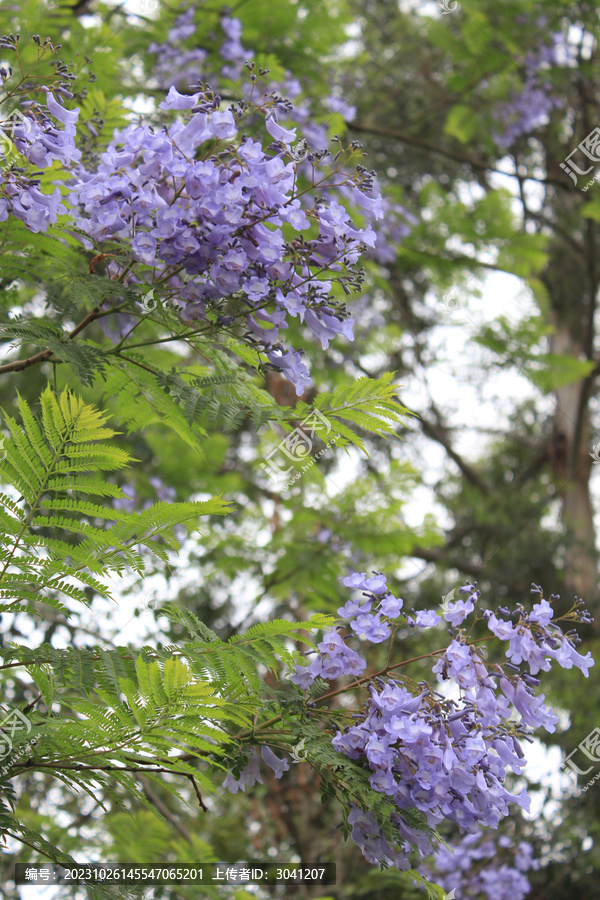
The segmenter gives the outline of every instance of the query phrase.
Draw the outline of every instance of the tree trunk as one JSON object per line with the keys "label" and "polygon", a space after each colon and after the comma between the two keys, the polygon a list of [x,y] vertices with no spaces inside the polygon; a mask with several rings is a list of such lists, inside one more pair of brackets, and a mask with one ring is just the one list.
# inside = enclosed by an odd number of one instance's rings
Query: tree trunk
{"label": "tree trunk", "polygon": [[[567,531],[565,580],[569,595],[566,599],[570,601],[572,594],[583,598],[590,609],[596,611],[596,627],[600,626],[600,606],[598,592],[598,575],[592,502],[590,497],[589,480],[594,462],[590,454],[589,411],[587,397],[587,380],[580,380],[555,389],[556,401],[553,465],[562,506],[562,519]],[[558,323],[552,341],[552,353],[579,357],[583,349],[574,340],[564,324]]]}

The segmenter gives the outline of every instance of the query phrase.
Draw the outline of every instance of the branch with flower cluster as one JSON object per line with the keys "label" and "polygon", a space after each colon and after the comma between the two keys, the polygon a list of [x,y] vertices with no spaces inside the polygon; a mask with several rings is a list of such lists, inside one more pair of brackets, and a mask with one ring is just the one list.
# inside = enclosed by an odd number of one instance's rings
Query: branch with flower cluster
{"label": "branch with flower cluster", "polygon": [[[563,615],[555,615],[556,594],[546,601],[539,586],[531,586],[537,601],[529,613],[521,603],[515,608],[482,609],[476,583],[460,587],[461,598],[445,604],[440,615],[433,609],[405,612],[403,601],[392,594],[382,573],[355,573],[343,580],[346,586],[363,594],[337,610],[344,623],[325,634],[308,665],[298,665],[291,679],[303,696],[303,721],[320,711],[321,728],[337,753],[348,759],[382,801],[386,813],[382,819],[341,791],[337,791],[351,835],[369,862],[391,865],[407,871],[413,858],[429,856],[437,846],[436,827],[451,822],[465,835],[486,826],[496,828],[514,803],[528,810],[529,798],[525,789],[515,795],[507,789],[508,770],[519,776],[527,761],[521,742],[531,742],[534,729],[541,726],[552,733],[558,720],[538,692],[540,671],[548,671],[553,660],[564,668],[578,667],[586,677],[593,661],[575,650],[579,639],[574,628],[564,633],[560,623],[587,623],[592,620],[579,599]],[[294,716],[284,712],[237,735],[245,745],[246,764],[230,771],[224,785],[235,793],[261,780],[256,746],[262,744],[261,756],[279,779],[289,767],[286,759],[275,758],[266,745],[277,739],[280,746],[291,739],[284,734],[261,741],[262,734],[273,734],[278,723],[295,733]],[[414,633],[439,626],[443,618],[452,637],[447,647],[394,662],[394,652]],[[391,641],[387,665],[366,675],[367,661],[361,649]],[[352,722],[339,728],[340,711],[320,709],[327,700],[359,690],[354,706],[342,705]],[[440,682],[434,686],[397,670],[433,659],[432,672]],[[504,660],[490,657],[484,647],[489,643],[508,642]],[[349,676],[349,682],[324,692],[324,685]],[[485,636],[473,636],[484,625]],[[311,762],[310,742],[306,748]]]}

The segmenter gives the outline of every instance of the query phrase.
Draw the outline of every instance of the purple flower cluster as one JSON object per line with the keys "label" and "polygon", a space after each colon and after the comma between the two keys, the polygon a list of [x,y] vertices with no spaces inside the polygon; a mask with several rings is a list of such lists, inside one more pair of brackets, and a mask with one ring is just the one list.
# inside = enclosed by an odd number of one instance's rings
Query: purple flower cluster
{"label": "purple flower cluster", "polygon": [[[67,110],[61,103],[73,97],[61,82],[53,92],[45,87],[47,111],[30,102],[24,122],[12,126],[15,146],[29,164],[28,170],[11,165],[0,179],[0,222],[13,214],[34,232],[45,231],[63,214],[69,214],[85,247],[97,253],[103,242],[119,240],[135,261],[124,282],[127,286],[160,284],[172,309],[178,310],[185,325],[204,319],[208,330],[231,328],[258,351],[259,357],[293,383],[299,396],[313,384],[302,348],[291,346],[282,336],[294,319],[318,339],[323,350],[337,335],[353,341],[354,321],[341,297],[361,289],[362,273],[354,268],[369,247],[375,260],[389,261],[411,218],[403,206],[382,199],[372,173],[358,165],[352,174],[341,171],[347,154],[340,148],[326,168],[328,140],[326,123],[316,123],[311,102],[300,98],[301,85],[288,74],[279,88],[298,100],[296,105],[276,91],[262,92],[252,63],[248,80],[237,85],[242,100],[225,109],[218,94],[202,83],[193,94],[188,86],[210,72],[218,80],[240,76],[242,61],[254,55],[241,44],[241,22],[224,14],[219,21],[224,37],[216,55],[192,44],[196,38],[195,9],[191,6],[176,21],[163,43],[150,48],[157,58],[154,80],[169,85],[167,96],[159,105],[164,123],[159,130],[150,124],[131,125],[116,134],[98,160],[88,161],[74,145],[79,109]],[[70,170],[67,195],[40,174],[56,161]],[[103,323],[106,336],[119,339],[130,331],[136,320],[124,312],[116,323]],[[355,113],[335,90],[324,106],[350,119]],[[122,269],[113,261],[106,266],[110,277],[121,277]],[[300,129],[307,149],[298,154],[294,146]],[[251,136],[241,130],[242,122],[250,126]],[[378,232],[372,226],[386,217]]]}
{"label": "purple flower cluster", "polygon": [[466,835],[451,847],[440,847],[420,872],[448,892],[455,890],[459,898],[478,900],[523,900],[531,890],[531,885],[525,873],[539,868],[539,861],[534,859],[532,845],[522,840],[515,848],[507,835],[502,835],[495,841],[492,836],[477,833]]}
{"label": "purple flower cluster", "polygon": [[[227,39],[219,49],[220,56],[228,62],[216,72],[206,70],[212,61],[204,50],[185,46],[194,35],[193,9],[190,9],[176,20],[176,27],[169,32],[165,44],[151,44],[150,51],[158,54],[158,62],[153,74],[163,86],[174,84],[182,87],[208,77],[217,85],[224,79],[239,80],[244,61],[254,58],[254,52],[243,47],[240,42],[242,27],[239,19],[222,16],[220,22]],[[398,246],[419,221],[405,207],[387,195],[378,201],[377,217],[368,205],[358,202],[373,227],[376,237],[374,246],[368,250],[368,256],[381,264],[392,263],[396,257]],[[316,121],[314,105],[309,98],[302,97],[302,85],[291,73],[286,72],[284,79],[273,84],[274,89],[294,102],[286,108],[286,117],[299,126],[302,138],[314,152],[328,149],[327,124]],[[343,116],[346,121],[353,121],[357,110],[347,102],[335,88],[329,97],[324,97],[323,104],[325,108]],[[357,204],[357,195],[349,188],[340,187],[335,189],[352,203]],[[299,171],[312,179],[314,162],[299,166]],[[384,193],[380,185],[375,184],[376,193]],[[247,96],[243,82],[238,88]]]}
{"label": "purple flower cluster", "polygon": [[[550,667],[551,658],[567,669],[577,665],[585,675],[593,662],[589,653],[584,658],[575,649],[575,632],[564,634],[554,620],[554,610],[542,597],[529,614],[521,605],[513,614],[514,624],[505,609],[479,611],[480,593],[472,583],[459,589],[464,598],[445,605],[443,616],[457,631],[431,670],[453,689],[440,694],[423,682],[416,686],[410,679],[397,680],[389,676],[370,678],[369,696],[354,724],[336,733],[332,742],[335,749],[369,770],[370,787],[392,799],[397,813],[394,820],[404,852],[390,856],[390,847],[375,822],[358,810],[353,835],[369,862],[384,858],[407,869],[409,849],[416,847],[422,856],[433,849],[425,833],[411,833],[402,812],[417,809],[432,829],[445,820],[455,823],[462,833],[477,831],[482,826],[496,827],[514,802],[527,810],[530,800],[525,790],[513,795],[504,785],[508,768],[518,775],[527,762],[520,741],[530,739],[531,729],[542,726],[551,733],[558,718],[544,705],[544,695],[534,692],[540,682],[532,675]],[[366,669],[366,661],[345,643],[354,634],[366,642],[379,644],[390,636],[395,620],[402,619],[409,628],[436,626],[442,619],[432,610],[419,611],[413,617],[402,610],[403,602],[389,591],[383,574],[356,573],[343,580],[346,586],[362,592],[361,599],[350,599],[337,613],[349,622],[350,632],[344,635],[335,627],[318,646],[318,654],[308,666],[298,666],[291,680],[305,690],[318,678],[332,680],[345,674],[355,676]],[[506,664],[491,664],[479,643],[470,643],[460,626],[474,612],[500,640],[509,641]],[[578,600],[568,617],[572,621],[591,621]],[[533,584],[532,593],[541,595],[541,589]],[[530,672],[520,671],[525,662]]]}
{"label": "purple flower cluster", "polygon": [[[350,620],[351,632],[371,643],[381,643],[390,637],[392,621],[400,616],[404,600],[395,597],[388,589],[385,576],[377,573],[369,577],[364,573],[355,573],[343,580],[344,586],[364,592],[363,600],[352,599],[337,610],[341,618]],[[291,681],[306,690],[318,677],[332,681],[342,675],[359,675],[366,669],[366,661],[355,651],[348,646],[336,627],[326,634],[322,642],[318,645],[319,652],[309,666],[298,666]],[[401,614],[409,627],[429,627],[439,624],[442,618],[433,610],[422,610],[415,613],[415,617],[405,614]]]}
{"label": "purple flower cluster", "polygon": [[424,833],[411,827],[399,817],[396,816],[399,834],[404,838],[404,852],[399,852],[390,845],[376,821],[373,813],[363,811],[353,804],[348,817],[348,823],[352,826],[351,839],[360,848],[365,859],[372,864],[378,864],[385,860],[388,865],[392,865],[401,870],[409,870],[408,853],[411,844],[415,845],[422,839],[428,840]]}
{"label": "purple flower cluster", "polygon": [[559,98],[552,96],[552,85],[546,76],[549,69],[553,66],[563,65],[570,59],[571,49],[561,33],[553,33],[549,35],[550,43],[545,43],[527,54],[524,60],[525,77],[522,89],[516,93],[506,102],[497,105],[493,112],[495,121],[502,123],[502,130],[494,133],[494,140],[501,149],[507,149],[522,135],[531,133],[536,128],[546,123],[551,110],[562,106]]}
{"label": "purple flower cluster", "polygon": [[[182,95],[173,86],[160,106],[163,110],[192,111],[188,121],[178,120],[158,133],[148,125],[130,126],[115,136],[93,173],[80,167],[69,192],[77,226],[95,240],[117,239],[130,242],[133,259],[153,270],[176,296],[184,322],[205,318],[208,308],[215,309],[235,297],[238,302],[237,317],[244,317],[250,339],[267,354],[268,361],[293,382],[299,395],[312,382],[300,352],[279,343],[280,330],[288,328],[288,318],[298,318],[319,339],[323,348],[339,333],[351,341],[353,321],[344,305],[332,297],[333,282],[356,286],[355,266],[364,245],[374,246],[375,237],[371,227],[357,228],[341,203],[323,198],[318,188],[299,199],[294,161],[287,161],[286,154],[295,134],[276,123],[277,98],[262,95],[251,111],[266,110],[265,130],[277,139],[273,150],[265,149],[260,142],[238,133],[244,111],[234,107],[224,110],[206,94]],[[346,181],[362,198],[361,178],[346,176],[335,170],[330,179]]]}
{"label": "purple flower cluster", "polygon": [[[487,621],[488,627],[500,640],[510,642],[506,654],[512,669],[516,669],[526,662],[529,668],[528,685],[535,684],[537,679],[530,677],[537,675],[540,670],[546,671],[550,670],[552,658],[562,667],[568,669],[578,667],[588,678],[588,669],[595,664],[589,651],[584,657],[576,651],[575,646],[580,640],[574,630],[564,634],[558,625],[553,622],[554,610],[548,601],[542,598],[539,603],[534,604],[532,611],[528,614],[521,606],[518,611],[518,619],[514,624],[509,620],[510,612],[505,609],[496,610],[500,617],[488,610],[483,614]],[[582,613],[578,620],[587,623],[591,621],[587,613]],[[541,595],[541,588],[533,584],[531,593]],[[559,599],[558,595],[551,595],[551,600]]]}
{"label": "purple flower cluster", "polygon": [[[81,153],[75,146],[76,124],[80,109],[66,110],[55,98],[52,92],[45,87],[47,111],[36,104],[30,107],[29,114],[15,124],[11,124],[12,141],[16,149],[37,169],[48,169],[56,160],[66,166],[80,159]],[[41,189],[39,174],[25,175],[23,168],[13,165],[0,175],[0,222],[5,221],[10,213],[20,220],[34,233],[45,232],[50,224],[56,223],[58,215],[65,213],[60,189],[56,186],[51,194],[44,193]],[[55,120],[64,127],[57,127]]]}
{"label": "purple flower cluster", "polygon": [[326,634],[318,646],[319,652],[312,663],[307,667],[299,667],[290,680],[303,689],[307,689],[317,677],[333,680],[343,675],[360,675],[366,667],[366,661],[355,651],[348,647],[337,631],[335,628]]}
{"label": "purple flower cluster", "polygon": [[[174,27],[168,31],[164,42],[159,44],[154,42],[149,45],[148,52],[157,57],[152,72],[153,77],[161,87],[167,88],[173,85],[185,90],[189,84],[198,84],[205,79],[210,58],[207,50],[199,46],[189,46],[189,42],[194,39],[196,32],[194,21],[196,7],[193,5],[175,19]],[[223,79],[234,80],[239,79],[244,62],[253,58],[254,52],[243,47],[240,40],[242,31],[241,21],[223,14],[220,19],[220,24],[225,36],[217,50],[223,63],[219,74]],[[214,72],[210,74],[214,81]]]}
{"label": "purple flower cluster", "polygon": [[[297,106],[274,90],[262,94],[251,62],[249,80],[238,85],[243,100],[227,109],[208,85],[190,94],[189,81],[198,82],[214,61],[203,48],[188,46],[195,39],[194,7],[177,18],[164,43],[150,46],[157,57],[155,80],[170,83],[166,98],[158,105],[167,121],[159,131],[149,124],[131,125],[117,133],[98,161],[84,162],[74,143],[79,109],[66,110],[47,88],[47,112],[31,104],[25,123],[14,127],[14,145],[31,165],[43,170],[56,161],[71,168],[67,208],[59,186],[44,194],[39,178],[13,166],[4,177],[0,194],[0,222],[13,213],[33,231],[44,231],[68,211],[86,248],[96,252],[103,241],[118,240],[128,248],[136,265],[127,275],[126,284],[160,284],[186,324],[205,319],[212,328],[243,329],[243,339],[262,353],[265,360],[293,383],[299,396],[313,383],[302,350],[282,340],[294,318],[326,348],[337,335],[353,341],[353,319],[344,302],[336,297],[338,287],[347,295],[360,288],[363,274],[354,268],[368,247],[375,258],[390,260],[393,245],[406,231],[409,215],[401,206],[382,200],[372,174],[359,165],[352,174],[343,173],[344,152],[340,149],[326,171],[327,125],[316,125],[310,102],[299,99]],[[240,21],[224,15],[219,22],[225,37],[219,49],[218,79],[238,77],[242,61],[254,55],[242,46]],[[304,137],[323,149],[297,155],[293,147],[300,126]],[[132,329],[132,318],[124,313],[116,326],[106,325],[107,335],[120,336]],[[326,106],[351,118],[354,113],[335,92]],[[296,80],[288,76],[281,88],[297,98],[302,90]],[[386,214],[389,221],[379,236],[371,225]],[[114,262],[107,267],[111,278],[123,274]],[[253,137],[241,131],[242,122],[250,124]],[[348,201],[357,213],[352,217],[343,202]],[[71,94],[60,86],[60,99]]]}

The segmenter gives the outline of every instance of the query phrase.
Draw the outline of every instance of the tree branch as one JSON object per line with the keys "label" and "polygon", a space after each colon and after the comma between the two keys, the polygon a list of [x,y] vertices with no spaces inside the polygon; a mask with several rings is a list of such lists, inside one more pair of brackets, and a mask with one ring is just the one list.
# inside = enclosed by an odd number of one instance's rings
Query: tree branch
{"label": "tree branch", "polygon": [[358,132],[390,137],[403,143],[409,144],[469,165],[473,168],[515,178],[520,181],[532,180],[539,183],[555,185],[571,191],[570,183],[566,180],[549,177],[543,178],[537,178],[532,175],[523,176],[517,173],[508,173],[498,169],[481,160],[469,157],[420,138],[383,127],[365,125],[355,122],[345,121],[347,128]]}
{"label": "tree branch", "polygon": [[414,548],[407,552],[407,556],[411,556],[435,564],[443,564],[450,568],[455,568],[467,574],[475,576],[479,578],[491,578],[493,573],[482,565],[473,561],[460,557],[454,557],[446,555],[451,548],[448,546],[439,548]]}
{"label": "tree branch", "polygon": [[[51,358],[53,354],[51,350],[46,350],[24,360],[17,360],[12,363],[8,363],[0,366],[0,374],[8,372],[21,371],[31,366],[45,361]],[[91,322],[97,318],[100,312],[100,307],[95,307],[92,311],[86,315],[82,321],[68,334],[68,338],[72,339],[88,326]]]}
{"label": "tree branch", "polygon": [[145,796],[157,809],[164,819],[168,821],[181,835],[187,843],[192,844],[192,840],[188,832],[179,821],[175,814],[171,812],[161,799],[154,792],[150,786],[142,777],[141,780]]}
{"label": "tree branch", "polygon": [[[101,312],[102,304],[93,308],[82,320],[77,326],[68,333],[67,338],[71,340],[84,330],[89,324],[99,318],[118,312],[128,304],[124,303],[114,308]],[[46,350],[24,360],[18,360],[0,366],[0,374],[16,371],[21,371],[31,366],[45,361],[51,358],[53,354],[51,350]]]}
{"label": "tree branch", "polygon": [[447,435],[446,430],[440,422],[429,422],[421,416],[422,430],[425,435],[433,439],[443,446],[449,458],[453,460],[470,483],[478,487],[481,492],[486,496],[490,496],[493,492],[490,487],[473,467],[462,458],[453,448]]}

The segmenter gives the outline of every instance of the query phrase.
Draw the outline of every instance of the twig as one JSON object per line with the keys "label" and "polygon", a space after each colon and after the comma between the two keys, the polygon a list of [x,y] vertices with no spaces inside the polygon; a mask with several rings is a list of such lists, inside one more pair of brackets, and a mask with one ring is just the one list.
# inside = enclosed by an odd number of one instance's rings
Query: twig
{"label": "twig", "polygon": [[382,127],[361,125],[360,123],[347,121],[346,125],[350,130],[384,136],[430,151],[469,165],[477,169],[515,178],[520,181],[532,180],[539,183],[556,185],[570,191],[570,185],[566,180],[549,177],[543,178],[537,178],[532,175],[521,175],[517,173],[509,173],[495,168],[484,161],[469,157],[425,140],[390,129]]}
{"label": "twig", "polygon": [[196,782],[194,777],[191,773],[187,773],[186,777],[190,780],[192,784],[198,800],[200,806],[204,812],[207,812],[208,810],[203,800]]}

